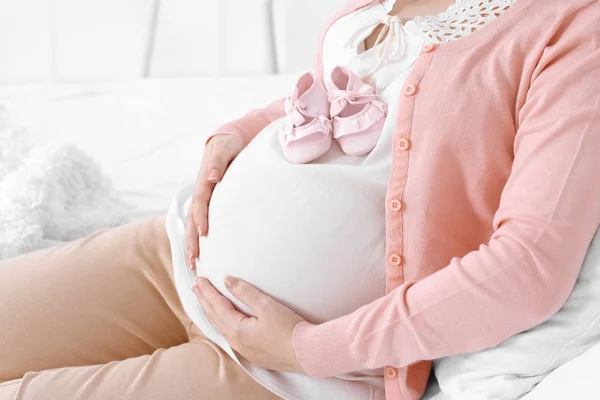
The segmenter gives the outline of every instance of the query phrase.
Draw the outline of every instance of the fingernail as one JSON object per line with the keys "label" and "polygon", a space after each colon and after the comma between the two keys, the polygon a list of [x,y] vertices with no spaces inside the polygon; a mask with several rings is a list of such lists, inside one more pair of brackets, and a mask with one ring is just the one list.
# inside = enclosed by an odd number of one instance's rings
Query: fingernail
{"label": "fingernail", "polygon": [[192,287],[193,292],[194,291],[198,291],[199,289],[198,285],[196,284],[195,283]]}
{"label": "fingernail", "polygon": [[194,279],[196,280],[196,285],[197,285],[202,282],[202,278],[204,277],[198,276]]}
{"label": "fingernail", "polygon": [[208,180],[211,182],[215,182],[218,180],[219,176],[219,171],[216,169],[212,169],[209,174],[208,176]]}
{"label": "fingernail", "polygon": [[204,230],[202,225],[200,224],[197,225],[197,229],[198,231],[200,236],[204,236]]}
{"label": "fingernail", "polygon": [[228,275],[225,278],[225,285],[229,288],[230,288],[234,287],[237,281],[235,278]]}

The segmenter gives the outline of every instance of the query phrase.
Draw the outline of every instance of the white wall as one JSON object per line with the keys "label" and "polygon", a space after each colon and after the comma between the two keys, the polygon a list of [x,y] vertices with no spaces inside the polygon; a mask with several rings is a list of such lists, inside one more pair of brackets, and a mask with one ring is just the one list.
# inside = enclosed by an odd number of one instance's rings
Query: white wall
{"label": "white wall", "polygon": [[277,51],[276,55],[279,72],[294,72],[300,70],[312,70],[315,65],[315,56],[320,37],[329,19],[349,1],[347,0],[273,0],[273,15],[276,46]]}
{"label": "white wall", "polygon": [[163,0],[159,5],[154,51],[152,55],[150,71],[151,76],[187,76],[219,74],[233,75],[263,74],[274,73],[270,26],[270,0]]}
{"label": "white wall", "polygon": [[0,79],[11,79],[20,80],[35,77],[46,78],[50,76],[52,68],[52,51],[50,35],[51,28],[50,23],[50,10],[49,3],[45,0],[20,0],[16,1],[6,0],[0,0]]}
{"label": "white wall", "polygon": [[241,74],[274,73],[274,67],[271,28],[271,0],[218,0],[222,7],[219,17],[221,41],[220,41],[223,71],[228,74]]}
{"label": "white wall", "polygon": [[318,38],[325,23],[333,11],[341,7],[347,0],[0,0],[0,84],[36,80],[63,81],[86,81],[110,78],[193,76],[222,74],[231,75],[255,75],[274,73],[278,65],[282,72],[294,72],[312,68]]}
{"label": "white wall", "polygon": [[133,77],[142,75],[148,48],[148,37],[151,30],[152,12],[155,4],[154,0],[50,0],[51,35],[53,50],[54,76],[59,79],[76,79],[97,77],[101,78],[118,76]]}
{"label": "white wall", "polygon": [[0,80],[69,79],[101,78],[118,76],[125,77],[139,76],[143,70],[154,0],[0,0]]}
{"label": "white wall", "polygon": [[219,1],[187,0],[170,0],[159,3],[156,29],[154,39],[154,50],[150,62],[150,75],[159,77],[177,75],[181,76],[208,75],[217,74],[219,70],[218,45],[217,35],[219,27],[218,23]]}

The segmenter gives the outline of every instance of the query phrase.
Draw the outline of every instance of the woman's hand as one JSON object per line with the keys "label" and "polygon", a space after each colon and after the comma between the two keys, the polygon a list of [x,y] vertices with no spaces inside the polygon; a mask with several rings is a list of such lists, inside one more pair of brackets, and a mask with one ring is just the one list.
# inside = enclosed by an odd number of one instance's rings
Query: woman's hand
{"label": "woman's hand", "polygon": [[198,277],[193,289],[207,317],[213,325],[225,338],[232,348],[254,365],[275,371],[305,373],[296,358],[292,343],[292,337],[295,326],[304,319],[290,309],[260,291],[242,279],[226,276],[225,283],[231,294],[251,309],[257,317],[250,317],[237,310],[231,301],[224,296],[204,277]]}
{"label": "woman's hand", "polygon": [[215,186],[222,178],[227,168],[233,159],[240,153],[243,148],[242,139],[234,134],[219,134],[210,139],[206,146],[201,166],[197,176],[197,182],[188,213],[186,228],[187,260],[189,268],[193,270],[197,267],[195,261],[199,256],[199,236],[205,236],[208,232],[208,207]]}

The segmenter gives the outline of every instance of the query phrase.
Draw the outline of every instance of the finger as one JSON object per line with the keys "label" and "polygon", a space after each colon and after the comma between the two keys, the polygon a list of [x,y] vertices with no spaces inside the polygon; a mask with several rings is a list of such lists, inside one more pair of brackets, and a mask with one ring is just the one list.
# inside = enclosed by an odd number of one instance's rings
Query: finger
{"label": "finger", "polygon": [[232,152],[227,145],[219,144],[219,142],[216,142],[210,155],[208,160],[207,167],[207,178],[208,182],[215,184],[221,180],[225,171],[233,157]]}
{"label": "finger", "polygon": [[220,325],[214,314],[212,309],[212,305],[207,301],[197,283],[192,286],[192,290],[195,294],[199,302],[204,313],[211,323],[217,330],[222,331],[218,325]]}
{"label": "finger", "polygon": [[225,278],[225,285],[233,296],[252,309],[252,310],[258,317],[266,307],[273,299],[263,293],[258,289],[244,280],[239,278],[234,277],[227,275]]}
{"label": "finger", "polygon": [[248,318],[247,316],[236,309],[231,301],[224,296],[211,284],[209,280],[203,277],[197,277],[196,282],[201,291],[204,298],[210,305],[213,312],[221,322],[224,327],[231,332],[234,332],[240,325],[244,319]]}
{"label": "finger", "polygon": [[207,144],[201,166],[197,176],[196,188],[193,201],[191,206],[197,231],[199,236],[205,236],[208,232],[208,209],[216,183],[221,180],[223,175],[229,164],[235,156],[241,149],[241,143],[235,140],[224,140],[223,137],[228,135],[220,135],[215,137]]}
{"label": "finger", "polygon": [[207,299],[204,295],[203,289],[199,287],[198,283],[193,285],[192,289],[195,293],[199,301],[206,316],[214,327],[219,332],[224,336],[230,341],[235,328],[227,325],[227,321],[223,319],[218,311],[215,311],[213,303]]}
{"label": "finger", "polygon": [[212,160],[215,149],[213,141],[211,141],[207,146],[197,177],[196,186],[191,207],[196,225],[195,226],[199,236],[205,236],[208,232],[208,207],[216,182],[211,182],[209,179],[209,170],[214,169]]}
{"label": "finger", "polygon": [[191,227],[196,230],[196,237],[205,236],[208,230],[208,201],[204,191],[200,192],[201,189],[196,188],[196,192],[193,196],[192,201],[190,207],[190,213],[192,217],[191,223]]}
{"label": "finger", "polygon": [[222,134],[214,137],[209,144],[213,145],[207,169],[208,174],[207,177],[210,182],[218,182],[222,180],[223,176],[229,165],[241,150],[243,146],[240,138],[232,134]]}
{"label": "finger", "polygon": [[196,260],[199,256],[199,235],[194,222],[193,214],[190,212],[188,215],[186,226],[186,260],[188,267],[192,270],[196,270]]}

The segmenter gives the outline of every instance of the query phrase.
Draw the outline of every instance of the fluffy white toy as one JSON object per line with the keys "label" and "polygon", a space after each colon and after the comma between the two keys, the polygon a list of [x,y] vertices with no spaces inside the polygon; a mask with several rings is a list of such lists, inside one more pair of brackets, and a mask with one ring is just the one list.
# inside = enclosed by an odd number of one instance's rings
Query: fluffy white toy
{"label": "fluffy white toy", "polygon": [[49,143],[41,143],[33,138],[25,129],[13,126],[0,109],[0,260],[62,242],[77,239],[97,230],[120,225],[129,222],[130,212],[133,206],[122,201],[117,197],[111,182],[103,173],[99,165],[82,150],[71,144],[58,145]]}

